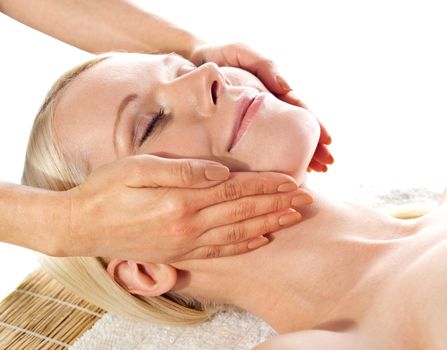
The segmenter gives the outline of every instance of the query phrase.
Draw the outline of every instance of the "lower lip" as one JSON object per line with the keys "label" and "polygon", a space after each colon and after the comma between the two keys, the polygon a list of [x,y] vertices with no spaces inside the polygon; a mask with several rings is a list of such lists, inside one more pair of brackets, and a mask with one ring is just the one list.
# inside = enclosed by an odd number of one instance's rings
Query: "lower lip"
{"label": "lower lip", "polygon": [[241,121],[241,123],[239,129],[233,142],[230,148],[230,150],[232,149],[245,134],[247,132],[248,128],[252,121],[256,116],[256,114],[260,107],[262,106],[263,102],[267,95],[266,93],[259,93],[249,107],[245,114],[245,115]]}

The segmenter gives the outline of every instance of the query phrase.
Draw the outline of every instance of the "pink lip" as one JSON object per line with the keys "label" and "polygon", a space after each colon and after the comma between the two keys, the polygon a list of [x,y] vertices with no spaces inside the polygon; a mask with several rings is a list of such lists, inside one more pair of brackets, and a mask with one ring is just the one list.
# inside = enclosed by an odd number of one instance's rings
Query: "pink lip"
{"label": "pink lip", "polygon": [[240,112],[239,117],[236,122],[234,128],[232,141],[228,150],[229,152],[244,135],[255,116],[261,105],[262,105],[266,95],[265,93],[261,93],[252,98],[244,98],[240,104],[238,111]]}

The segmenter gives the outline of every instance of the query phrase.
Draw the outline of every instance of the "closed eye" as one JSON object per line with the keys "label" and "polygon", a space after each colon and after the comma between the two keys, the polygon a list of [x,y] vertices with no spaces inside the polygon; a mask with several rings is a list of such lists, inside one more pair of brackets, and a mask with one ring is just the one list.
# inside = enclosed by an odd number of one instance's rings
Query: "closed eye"
{"label": "closed eye", "polygon": [[[166,117],[165,111],[162,107],[160,110],[149,123],[144,131],[144,132],[139,142],[139,148],[159,126],[159,122],[165,119]],[[187,61],[188,63],[185,65],[183,65],[177,74],[178,77],[191,72],[199,68],[192,63],[193,62]]]}
{"label": "closed eye", "polygon": [[159,122],[166,116],[165,112],[163,108],[160,108],[159,112],[157,114],[151,121],[147,126],[139,142],[139,146],[141,147],[141,146],[147,139],[158,126]]}

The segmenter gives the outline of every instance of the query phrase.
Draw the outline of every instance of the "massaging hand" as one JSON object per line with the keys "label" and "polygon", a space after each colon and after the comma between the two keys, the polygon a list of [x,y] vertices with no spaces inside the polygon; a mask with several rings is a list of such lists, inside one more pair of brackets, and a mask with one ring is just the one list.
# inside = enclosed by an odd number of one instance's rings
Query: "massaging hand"
{"label": "massaging hand", "polygon": [[125,158],[96,169],[83,184],[67,191],[70,210],[61,245],[67,251],[61,251],[59,255],[106,256],[164,263],[195,258],[209,258],[240,254],[269,243],[263,235],[298,222],[302,216],[294,210],[312,202],[310,194],[298,188],[293,178],[285,174],[270,172],[259,173],[241,172],[231,173],[221,164],[204,160],[159,158],[148,154]]}
{"label": "massaging hand", "polygon": [[[245,69],[258,77],[270,91],[283,101],[309,110],[304,104],[292,91],[285,79],[280,75],[274,62],[264,57],[244,44],[239,43],[223,45],[209,45],[201,43],[193,50],[191,56],[187,58],[197,65],[200,65],[208,61],[212,61],[221,66],[231,66]],[[333,163],[333,158],[327,146],[331,144],[331,138],[326,128],[319,121],[321,130],[319,143],[308,168],[317,171],[327,171],[327,165]]]}

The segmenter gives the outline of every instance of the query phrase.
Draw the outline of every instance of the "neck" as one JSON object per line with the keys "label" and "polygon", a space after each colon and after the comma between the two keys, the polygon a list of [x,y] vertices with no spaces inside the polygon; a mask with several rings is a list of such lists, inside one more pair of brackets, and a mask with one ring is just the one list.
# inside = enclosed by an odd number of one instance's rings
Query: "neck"
{"label": "neck", "polygon": [[187,282],[181,284],[177,291],[205,299],[237,306],[261,317],[280,333],[316,328],[331,324],[338,320],[354,320],[361,317],[360,312],[366,312],[365,307],[355,307],[380,288],[378,281],[385,279],[379,267],[396,246],[395,240],[409,233],[401,221],[379,213],[371,209],[359,205],[335,203],[313,192],[314,204],[302,212],[303,220],[299,224],[270,234],[271,243],[255,251],[234,257],[214,259],[206,262],[201,261],[187,262],[177,268],[189,270]]}

